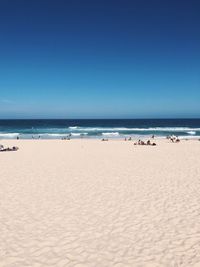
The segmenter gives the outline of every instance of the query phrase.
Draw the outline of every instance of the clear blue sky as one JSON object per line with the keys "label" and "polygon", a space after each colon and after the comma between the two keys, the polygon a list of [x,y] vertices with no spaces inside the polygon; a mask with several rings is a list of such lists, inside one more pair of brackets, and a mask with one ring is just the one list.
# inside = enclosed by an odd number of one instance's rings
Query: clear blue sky
{"label": "clear blue sky", "polygon": [[0,0],[0,118],[129,118],[200,117],[200,0],[156,0],[62,0]]}

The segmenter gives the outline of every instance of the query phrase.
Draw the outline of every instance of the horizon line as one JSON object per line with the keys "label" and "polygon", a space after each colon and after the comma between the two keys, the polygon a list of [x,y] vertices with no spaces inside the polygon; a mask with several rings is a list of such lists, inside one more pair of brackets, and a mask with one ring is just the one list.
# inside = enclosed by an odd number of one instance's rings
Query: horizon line
{"label": "horizon line", "polygon": [[199,120],[200,118],[200,117],[194,117],[186,118],[182,117],[172,118],[168,117],[170,118],[0,118],[0,120],[178,120],[176,119],[183,120]]}

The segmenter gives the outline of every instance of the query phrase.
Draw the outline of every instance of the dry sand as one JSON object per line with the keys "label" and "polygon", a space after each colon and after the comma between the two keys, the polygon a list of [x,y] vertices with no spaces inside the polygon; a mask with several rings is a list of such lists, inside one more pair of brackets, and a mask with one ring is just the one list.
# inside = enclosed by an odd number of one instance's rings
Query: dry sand
{"label": "dry sand", "polygon": [[20,147],[20,151],[0,153],[0,267],[44,267],[48,266],[59,267],[83,266],[92,267],[107,267],[111,266],[120,267],[128,266],[139,267],[155,267],[159,266],[174,267],[200,266],[200,141],[183,141],[179,144],[173,144],[166,141],[160,141],[157,147],[134,146],[132,142],[116,141],[102,142],[98,140],[74,140],[70,141],[48,140],[0,141],[4,145],[16,145]]}

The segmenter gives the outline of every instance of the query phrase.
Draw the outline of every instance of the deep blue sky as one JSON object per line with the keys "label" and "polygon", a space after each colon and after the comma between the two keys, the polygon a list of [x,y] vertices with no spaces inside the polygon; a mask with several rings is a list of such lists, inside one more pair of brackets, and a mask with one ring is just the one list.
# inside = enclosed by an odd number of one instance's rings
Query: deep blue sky
{"label": "deep blue sky", "polygon": [[189,0],[160,0],[156,1],[152,0],[58,0],[0,0],[0,118],[134,118],[191,117],[200,117],[200,0]]}

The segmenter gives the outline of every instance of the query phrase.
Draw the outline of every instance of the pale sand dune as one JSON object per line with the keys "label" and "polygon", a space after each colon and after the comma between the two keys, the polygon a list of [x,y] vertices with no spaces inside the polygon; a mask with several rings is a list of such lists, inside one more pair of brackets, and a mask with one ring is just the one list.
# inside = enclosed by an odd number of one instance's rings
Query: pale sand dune
{"label": "pale sand dune", "polygon": [[20,146],[20,151],[0,153],[0,267],[44,267],[48,266],[65,267],[77,266],[98,267],[123,267],[127,266],[142,267],[157,267],[200,266],[200,141],[183,141],[179,144],[172,144],[165,141],[160,141],[157,147],[134,146],[132,142],[115,141],[101,142],[97,140],[47,141],[1,141],[0,143]]}

